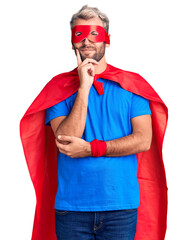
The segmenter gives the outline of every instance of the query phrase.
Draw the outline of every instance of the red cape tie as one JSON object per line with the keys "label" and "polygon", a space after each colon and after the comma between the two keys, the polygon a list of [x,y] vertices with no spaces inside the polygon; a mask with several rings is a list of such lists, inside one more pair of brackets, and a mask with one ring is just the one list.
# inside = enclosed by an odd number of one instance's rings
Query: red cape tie
{"label": "red cape tie", "polygon": [[93,84],[99,95],[100,95],[104,94],[103,83],[102,83],[96,80],[101,77],[99,76],[101,75],[95,75],[94,78]]}

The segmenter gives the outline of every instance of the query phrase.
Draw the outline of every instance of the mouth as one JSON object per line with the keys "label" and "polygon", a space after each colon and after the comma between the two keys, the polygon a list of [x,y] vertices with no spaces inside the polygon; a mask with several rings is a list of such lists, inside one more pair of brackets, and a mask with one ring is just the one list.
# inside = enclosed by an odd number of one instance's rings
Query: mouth
{"label": "mouth", "polygon": [[79,51],[87,53],[94,51],[94,49],[92,48],[84,48]]}

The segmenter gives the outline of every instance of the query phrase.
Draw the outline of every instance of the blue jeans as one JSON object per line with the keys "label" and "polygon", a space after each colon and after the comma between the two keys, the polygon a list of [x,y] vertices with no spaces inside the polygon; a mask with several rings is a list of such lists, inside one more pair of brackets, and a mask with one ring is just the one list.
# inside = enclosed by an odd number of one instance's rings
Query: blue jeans
{"label": "blue jeans", "polygon": [[136,231],[137,217],[137,209],[131,209],[129,210],[117,210],[113,211],[91,212],[65,211],[63,210],[55,210],[55,224],[56,230],[57,240],[134,240],[135,235]]}

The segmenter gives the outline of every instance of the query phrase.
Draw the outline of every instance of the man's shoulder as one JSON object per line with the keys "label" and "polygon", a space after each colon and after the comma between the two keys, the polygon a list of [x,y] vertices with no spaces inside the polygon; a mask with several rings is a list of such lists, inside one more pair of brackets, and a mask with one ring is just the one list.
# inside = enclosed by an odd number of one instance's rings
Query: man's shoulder
{"label": "man's shoulder", "polygon": [[118,68],[109,64],[108,63],[109,69],[111,72],[114,72],[119,75],[129,78],[134,79],[132,78],[136,79],[145,80],[141,75],[136,72],[126,70],[119,68]]}
{"label": "man's shoulder", "polygon": [[79,85],[79,80],[77,76],[77,71],[78,70],[74,69],[73,70],[69,72],[61,73],[53,77],[44,87],[35,99],[28,110],[29,113],[36,111],[42,110],[50,107],[66,99],[70,96],[76,92]]}
{"label": "man's shoulder", "polygon": [[61,81],[69,81],[77,77],[78,75],[76,67],[75,69],[74,69],[70,71],[61,73],[54,76],[47,84],[51,84]]}
{"label": "man's shoulder", "polygon": [[117,82],[123,87],[125,87],[125,88],[134,86],[138,85],[146,87],[149,85],[147,81],[139,74],[135,72],[121,69],[113,66],[109,64],[108,63],[107,73],[106,71],[107,78],[108,76],[110,80],[113,80]]}
{"label": "man's shoulder", "polygon": [[139,74],[138,73],[120,69],[111,65],[109,65],[109,78],[111,74],[112,75],[115,81],[119,83],[121,86],[123,88],[133,93],[141,96],[145,98],[154,100],[158,101],[162,101],[161,100],[159,96],[148,82]]}

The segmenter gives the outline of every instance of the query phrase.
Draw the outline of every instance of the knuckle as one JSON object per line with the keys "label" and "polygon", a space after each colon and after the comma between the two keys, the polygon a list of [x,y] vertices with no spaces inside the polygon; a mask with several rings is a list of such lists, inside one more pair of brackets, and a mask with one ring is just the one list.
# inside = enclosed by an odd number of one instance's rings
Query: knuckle
{"label": "knuckle", "polygon": [[88,58],[87,58],[80,64],[84,64],[83,65],[87,63],[88,62]]}

